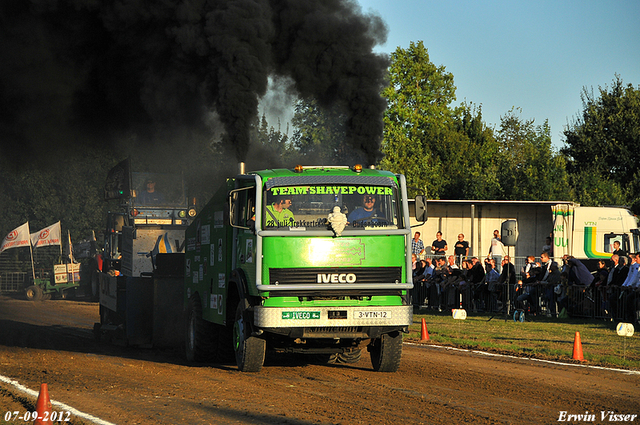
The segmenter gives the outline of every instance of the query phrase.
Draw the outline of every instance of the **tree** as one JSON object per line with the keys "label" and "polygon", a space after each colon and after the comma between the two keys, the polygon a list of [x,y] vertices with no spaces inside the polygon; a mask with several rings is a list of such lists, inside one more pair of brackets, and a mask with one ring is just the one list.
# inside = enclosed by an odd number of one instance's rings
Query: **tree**
{"label": "tree", "polygon": [[[565,145],[562,152],[569,157],[568,169],[577,185],[577,194],[587,194],[590,189],[599,188],[600,196],[577,197],[589,204],[605,204],[626,197],[627,202],[637,204],[640,199],[640,131],[640,85],[635,88],[630,84],[625,85],[620,77],[616,74],[611,87],[599,87],[598,96],[584,87],[581,94],[583,109],[581,115],[564,131]],[[586,181],[580,177],[589,176]]]}
{"label": "tree", "polygon": [[0,178],[4,183],[0,189],[0,214],[3,218],[0,226],[3,236],[13,228],[28,220],[32,233],[60,220],[64,231],[69,230],[73,240],[86,239],[92,230],[96,231],[102,229],[107,206],[103,200],[103,186],[107,172],[114,162],[114,158],[108,150],[80,147],[73,155],[60,154],[50,157],[46,165],[39,164],[28,169],[13,169],[7,160],[1,161]]}
{"label": "tree", "polygon": [[282,133],[279,129],[277,130],[267,122],[266,116],[263,114],[260,120],[260,125],[255,125],[255,131],[251,132],[252,142],[252,148],[256,148],[260,150],[260,155],[268,157],[272,164],[265,164],[269,167],[273,167],[273,164],[286,164],[294,160],[298,153],[291,142],[290,143],[286,133]]}
{"label": "tree", "polygon": [[586,206],[619,205],[627,205],[629,195],[628,191],[615,181],[604,177],[590,170],[581,170],[568,175],[572,193],[572,200]]}
{"label": "tree", "polygon": [[457,161],[456,166],[450,168],[451,181],[446,188],[447,197],[451,199],[502,199],[502,190],[498,174],[498,166],[496,160],[499,154],[499,147],[494,135],[493,129],[487,126],[482,120],[482,114],[481,107],[470,104],[464,104],[455,110],[454,121],[454,127],[460,138],[459,151],[453,156]]}
{"label": "tree", "polygon": [[391,54],[391,64],[389,70],[389,84],[383,91],[383,95],[388,101],[389,107],[384,116],[384,137],[381,151],[386,155],[381,162],[382,167],[391,171],[405,174],[409,185],[417,188],[432,198],[440,197],[450,179],[448,168],[453,153],[458,151],[453,147],[461,141],[454,132],[452,112],[449,106],[455,99],[455,88],[452,74],[445,71],[445,66],[436,66],[430,62],[428,52],[421,41],[416,44],[411,42],[408,49],[399,48]]}
{"label": "tree", "polygon": [[363,153],[356,151],[345,143],[346,137],[346,114],[338,107],[328,110],[321,107],[315,99],[300,99],[295,105],[295,112],[291,122],[294,129],[292,140],[293,145],[298,151],[303,162],[318,164],[348,164],[363,163],[365,159]]}
{"label": "tree", "polygon": [[551,144],[550,128],[546,120],[541,126],[534,126],[534,119],[524,120],[519,117],[520,109],[514,108],[501,118],[501,122],[497,137],[500,147],[498,158],[500,179],[502,186],[504,199],[519,200],[548,200],[569,199],[571,195],[565,159],[561,154],[554,151]]}

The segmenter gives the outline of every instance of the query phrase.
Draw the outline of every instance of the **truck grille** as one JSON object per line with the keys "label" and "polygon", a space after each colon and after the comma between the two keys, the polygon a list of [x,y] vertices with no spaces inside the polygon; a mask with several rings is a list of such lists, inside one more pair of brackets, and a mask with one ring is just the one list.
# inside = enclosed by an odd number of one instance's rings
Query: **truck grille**
{"label": "truck grille", "polygon": [[343,283],[374,284],[379,283],[402,283],[402,271],[401,267],[372,267],[369,268],[269,268],[269,282],[271,285],[304,284]]}

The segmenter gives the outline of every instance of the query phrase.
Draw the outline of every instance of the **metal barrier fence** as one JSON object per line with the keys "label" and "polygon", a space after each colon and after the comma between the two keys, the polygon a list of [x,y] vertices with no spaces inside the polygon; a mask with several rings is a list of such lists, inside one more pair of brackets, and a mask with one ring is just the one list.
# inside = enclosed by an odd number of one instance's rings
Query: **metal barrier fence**
{"label": "metal barrier fence", "polygon": [[[520,271],[527,262],[527,257],[517,256],[519,257],[510,256],[511,262],[514,266],[517,273],[518,279],[520,276]],[[433,261],[434,259],[443,257],[429,254],[428,254],[420,257],[419,259],[429,258]],[[463,260],[468,258],[472,258],[472,256],[466,257],[462,256],[458,256],[456,259],[456,263],[459,267]],[[484,256],[477,256],[478,260],[483,264],[485,259],[488,257]],[[499,273],[501,269],[500,261],[497,261],[496,267]],[[558,263],[560,267],[561,264],[560,259],[553,258]],[[540,258],[536,257],[535,261],[540,263]],[[451,254],[444,256],[446,260]],[[498,257],[499,260],[503,257]]]}
{"label": "metal barrier fence", "polygon": [[29,281],[30,274],[25,272],[8,272],[0,274],[0,293],[19,292],[23,291]]}
{"label": "metal barrier fence", "polygon": [[20,292],[30,285],[34,274],[38,277],[44,277],[52,272],[54,262],[60,258],[60,248],[57,246],[45,246],[37,249],[33,251],[33,271],[32,268],[32,261],[29,250],[25,249],[16,249],[8,250],[0,254],[0,293]]}
{"label": "metal barrier fence", "polygon": [[601,287],[569,286],[559,295],[554,290],[554,285],[538,284],[520,286],[516,285],[498,284],[489,285],[483,284],[472,287],[466,284],[455,283],[451,284],[440,284],[427,281],[415,282],[412,297],[414,306],[435,309],[440,311],[457,308],[463,308],[469,311],[476,311],[492,313],[506,313],[506,300],[510,300],[510,313],[516,309],[525,310],[528,314],[556,317],[564,308],[570,317],[609,319],[617,321],[637,321],[640,313],[640,295],[617,286]]}

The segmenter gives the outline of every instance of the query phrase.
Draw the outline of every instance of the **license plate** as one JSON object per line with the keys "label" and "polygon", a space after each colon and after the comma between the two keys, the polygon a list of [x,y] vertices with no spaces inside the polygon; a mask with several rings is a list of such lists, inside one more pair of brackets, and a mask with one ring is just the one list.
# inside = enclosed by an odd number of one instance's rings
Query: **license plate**
{"label": "license plate", "polygon": [[282,314],[282,320],[307,320],[320,319],[320,311],[283,311]]}
{"label": "license plate", "polygon": [[355,318],[358,319],[386,319],[391,317],[391,312],[389,311],[355,311]]}

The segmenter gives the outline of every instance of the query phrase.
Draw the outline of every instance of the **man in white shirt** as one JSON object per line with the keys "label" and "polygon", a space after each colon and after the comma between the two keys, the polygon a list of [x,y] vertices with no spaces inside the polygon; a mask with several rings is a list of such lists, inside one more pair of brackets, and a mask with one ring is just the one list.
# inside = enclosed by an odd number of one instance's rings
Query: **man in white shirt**
{"label": "man in white shirt", "polygon": [[[493,237],[491,241],[491,244],[489,252],[489,257],[496,260],[496,265],[501,264],[501,258],[505,255],[504,250],[504,246],[501,241],[499,230],[495,229],[493,233]],[[501,271],[497,269],[498,273]]]}

